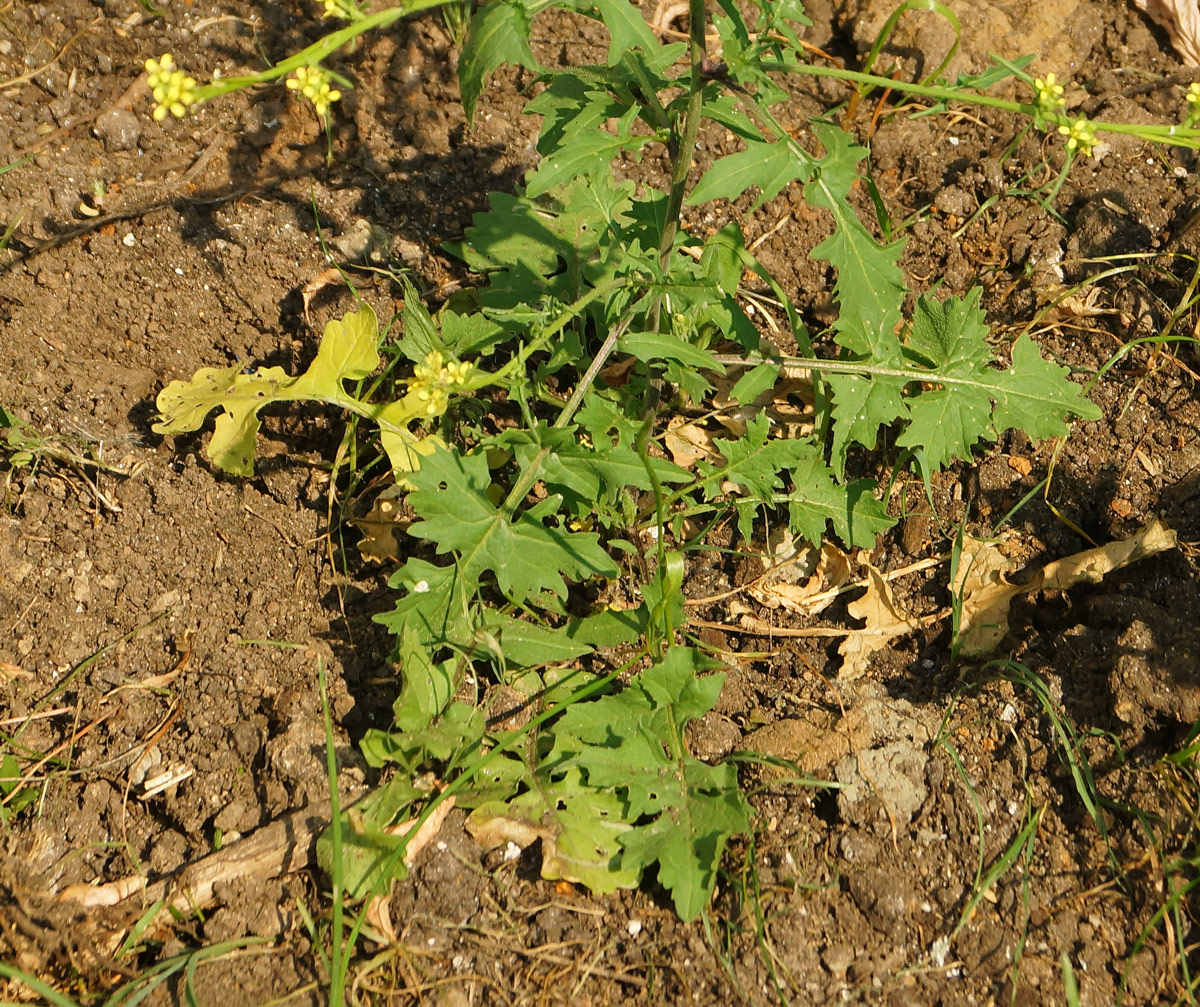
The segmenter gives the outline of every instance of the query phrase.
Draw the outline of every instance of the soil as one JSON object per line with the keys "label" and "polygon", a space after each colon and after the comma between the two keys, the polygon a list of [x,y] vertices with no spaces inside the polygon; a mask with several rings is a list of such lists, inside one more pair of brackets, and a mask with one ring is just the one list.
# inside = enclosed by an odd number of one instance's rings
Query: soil
{"label": "soil", "polygon": [[[281,87],[225,97],[181,122],[154,123],[137,77],[144,59],[167,52],[199,77],[238,72],[297,50],[322,32],[316,10],[205,0],[171,5],[162,18],[132,0],[0,5],[0,164],[33,158],[0,176],[0,227],[13,229],[0,262],[0,402],[59,450],[21,468],[0,454],[0,728],[37,798],[5,827],[0,865],[0,959],[80,997],[186,949],[254,935],[266,941],[214,956],[197,974],[204,1004],[322,1004],[327,974],[300,907],[320,918],[327,887],[300,840],[329,807],[318,668],[328,680],[343,802],[376,781],[355,748],[366,728],[387,726],[398,684],[389,635],[370,617],[393,606],[385,567],[360,558],[351,528],[330,524],[330,471],[346,417],[305,404],[267,418],[254,479],[224,477],[200,453],[205,435],[164,440],[150,433],[157,390],[205,365],[308,363],[323,323],[352,304],[343,288],[322,291],[307,321],[300,291],[330,264],[371,265],[385,251],[432,287],[464,276],[439,244],[457,238],[492,190],[509,191],[535,157],[518,71],[502,69],[470,125],[458,101],[454,46],[437,13],[401,24],[333,60],[356,84],[339,105],[328,144],[310,112]],[[794,785],[764,770],[744,770],[759,828],[729,850],[708,925],[680,923],[656,888],[604,897],[539,880],[536,848],[511,861],[476,848],[454,812],[391,899],[397,953],[361,943],[356,1002],[463,1004],[825,1003],[1032,1005],[1063,1001],[1063,955],[1073,964],[1082,1005],[1175,1004],[1198,967],[1194,891],[1165,925],[1152,920],[1174,887],[1196,878],[1195,793],[1183,768],[1164,762],[1200,714],[1200,419],[1194,346],[1172,352],[1132,350],[1091,391],[1105,418],[1078,426],[1061,452],[1014,434],[930,486],[900,482],[891,502],[904,519],[869,556],[884,572],[944,553],[958,521],[984,536],[1052,470],[1048,499],[1037,491],[1011,522],[1028,565],[1125,537],[1156,515],[1179,534],[1179,548],[1085,587],[1018,600],[1004,650],[1025,667],[956,668],[945,622],[892,642],[858,682],[839,681],[828,639],[749,635],[721,601],[692,608],[710,642],[732,653],[724,695],[692,737],[706,758],[744,747],[793,758],[839,791]],[[902,260],[915,291],[962,292],[977,282],[998,337],[1030,327],[1044,350],[1087,372],[1134,338],[1195,325],[1194,309],[1170,321],[1196,268],[1196,159],[1116,136],[1104,156],[1079,162],[1050,208],[1012,192],[1050,180],[1062,140],[1026,134],[1003,159],[1020,126],[1003,114],[891,115],[871,104],[846,124],[871,145],[873,175],[893,222],[916,215]],[[1183,70],[1162,33],[1130,7],[1100,0],[994,0],[962,6],[963,42],[951,72],[980,70],[988,54],[1040,53],[1036,68],[1070,79],[1070,107],[1113,121],[1176,121]],[[156,934],[140,959],[113,960],[116,944],[147,906],[138,896],[84,911],[62,891],[141,875],[169,894],[185,868],[273,828],[291,836],[296,855],[250,881],[215,884],[215,907]],[[829,320],[831,276],[807,255],[826,234],[824,218],[787,193],[749,216],[746,202],[709,208],[686,223],[701,234],[736,218],[817,333]],[[855,63],[894,3],[814,0],[806,40]],[[952,40],[929,13],[905,19],[884,58],[909,75],[934,68]],[[538,41],[547,57],[592,62],[603,52],[586,21],[548,20]],[[745,573],[714,552],[693,559],[685,591],[699,600],[745,581]],[[922,613],[948,604],[945,562],[896,582],[902,603]],[[797,127],[847,96],[835,82],[798,81],[783,114]],[[1097,825],[1063,756],[1062,724],[1072,724],[1104,804]],[[1117,266],[1081,309],[1051,306],[1061,287]],[[402,291],[359,268],[364,297],[389,318]],[[1031,820],[1037,827],[1011,864],[1002,859]],[[706,133],[703,157],[720,156],[727,138]],[[181,1002],[181,982],[147,1002]],[[623,170],[661,173],[661,156]],[[803,622],[762,609],[781,630]]]}

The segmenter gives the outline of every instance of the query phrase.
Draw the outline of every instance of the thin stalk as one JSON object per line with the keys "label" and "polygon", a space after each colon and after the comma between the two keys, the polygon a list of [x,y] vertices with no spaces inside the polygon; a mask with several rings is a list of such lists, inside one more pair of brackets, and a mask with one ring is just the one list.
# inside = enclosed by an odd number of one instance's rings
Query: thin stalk
{"label": "thin stalk", "polygon": [[689,0],[689,37],[691,66],[689,99],[673,165],[665,220],[659,248],[659,266],[664,272],[668,267],[678,228],[689,173],[692,165],[702,113],[706,58],[705,24],[706,20],[704,0]]}
{"label": "thin stalk", "polygon": [[[857,84],[890,89],[898,92],[941,101],[955,101],[1017,113],[1032,117],[1036,114],[1034,105],[944,86],[905,82],[836,67],[768,61],[762,61],[761,66],[763,70],[833,78]],[[1121,123],[1112,123],[1088,120],[1097,131],[1130,135],[1151,141],[1166,142],[1195,149],[1200,147],[1200,129],[1179,124],[1164,125]],[[1046,122],[1056,126],[1070,126],[1080,118],[1058,113],[1043,113],[1042,117]]]}

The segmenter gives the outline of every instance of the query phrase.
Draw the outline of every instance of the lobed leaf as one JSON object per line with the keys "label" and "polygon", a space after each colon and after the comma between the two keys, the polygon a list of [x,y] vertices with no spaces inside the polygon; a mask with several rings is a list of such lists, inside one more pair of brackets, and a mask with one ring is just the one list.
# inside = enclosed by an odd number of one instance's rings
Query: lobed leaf
{"label": "lobed leaf", "polygon": [[411,476],[415,488],[408,500],[422,520],[409,528],[410,534],[433,541],[439,554],[457,552],[463,577],[475,584],[483,573],[492,571],[502,592],[519,602],[546,591],[558,597],[566,597],[565,576],[577,581],[592,576],[616,576],[619,571],[600,546],[596,534],[569,531],[543,523],[538,512],[526,512],[511,520],[486,495],[491,480],[484,454],[465,455],[439,446],[423,461],[420,471]]}

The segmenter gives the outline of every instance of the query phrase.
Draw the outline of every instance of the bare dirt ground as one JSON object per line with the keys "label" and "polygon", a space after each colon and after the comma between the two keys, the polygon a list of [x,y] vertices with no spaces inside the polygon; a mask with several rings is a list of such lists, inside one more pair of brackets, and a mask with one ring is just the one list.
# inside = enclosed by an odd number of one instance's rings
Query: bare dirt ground
{"label": "bare dirt ground", "polygon": [[[218,885],[213,908],[152,932],[141,958],[112,961],[113,941],[143,913],[140,897],[90,911],[55,897],[69,886],[139,876],[173,885],[179,871],[235,837],[328,814],[317,661],[328,671],[344,798],[374,782],[354,744],[368,726],[386,727],[398,686],[389,637],[370,617],[393,606],[384,568],[361,560],[351,526],[330,526],[329,472],[346,417],[305,405],[267,419],[255,479],[226,478],[202,459],[200,437],[164,441],[150,432],[157,390],[207,364],[307,364],[323,322],[351,302],[329,292],[306,323],[299,292],[328,265],[317,228],[338,263],[403,262],[430,288],[464,274],[438,244],[458,237],[491,190],[509,190],[535,157],[518,73],[503,70],[469,126],[457,98],[454,45],[434,13],[336,56],[336,68],[357,82],[334,118],[331,157],[311,111],[278,86],[217,101],[182,122],[153,123],[145,90],[133,87],[145,58],[167,52],[198,75],[236,72],[300,49],[322,30],[315,13],[241,1],[172,3],[161,18],[131,0],[11,2],[0,4],[0,164],[35,155],[0,178],[0,228],[15,227],[0,261],[0,402],[61,451],[22,468],[0,453],[0,731],[36,799],[4,826],[0,858],[0,958],[81,999],[180,951],[254,934],[268,940],[200,966],[204,1004],[324,1003],[325,970],[297,905],[321,917],[326,884],[302,850],[281,878]],[[841,791],[795,787],[747,770],[759,831],[729,851],[709,924],[681,925],[654,888],[605,898],[538,880],[536,849],[511,862],[477,849],[454,814],[391,901],[400,947],[361,946],[359,1002],[461,1004],[823,1003],[1033,1005],[1064,1002],[1063,954],[1071,960],[1086,1005],[1187,1003],[1182,983],[1199,968],[1193,891],[1172,919],[1143,931],[1177,888],[1196,878],[1196,792],[1183,768],[1164,763],[1200,715],[1200,413],[1192,348],[1128,353],[1092,390],[1105,418],[1078,427],[1056,463],[1048,504],[1037,493],[1012,522],[1019,561],[1035,565],[1119,538],[1157,516],[1178,533],[1179,548],[1084,587],[1019,599],[1002,653],[1019,657],[1030,678],[951,666],[945,622],[894,642],[859,682],[838,683],[828,639],[748,634],[723,600],[692,607],[710,642],[740,654],[719,705],[693,740],[700,755],[747,748],[791,758]],[[918,212],[903,261],[916,289],[984,287],[990,323],[1001,337],[1031,322],[1040,345],[1080,369],[1095,370],[1128,340],[1164,329],[1195,270],[1195,158],[1123,140],[1075,169],[1050,211],[1008,191],[1044,183],[1061,141],[1028,135],[1002,160],[1020,125],[1002,115],[881,116],[870,106],[847,125],[872,146],[872,172],[894,221]],[[988,53],[1039,53],[1035,68],[1071,78],[1070,103],[1096,119],[1174,122],[1187,75],[1158,31],[1122,3],[995,0],[962,6],[965,69]],[[956,521],[983,535],[1049,472],[1054,448],[1011,435],[979,460],[935,479],[932,514],[920,484],[901,485],[892,506],[908,515],[870,556],[885,572],[945,553]],[[828,223],[786,193],[743,223],[762,260],[790,289],[815,331],[828,321],[830,278],[808,255]],[[816,0],[806,39],[852,63],[892,7]],[[742,563],[695,558],[684,590],[696,600],[720,594],[754,576]],[[894,41],[906,71],[940,56],[947,42],[933,21],[912,17]],[[945,562],[896,582],[907,605],[933,613],[948,603]],[[1137,268],[1099,281],[1087,312],[1048,309],[1057,285],[1101,273],[1134,253]],[[592,60],[597,37],[580,22],[553,21],[540,41],[560,59]],[[831,82],[798,84],[788,115],[796,125],[847,96]],[[1106,804],[1092,817],[1065,756],[1066,722]],[[359,269],[364,295],[385,319],[395,311],[400,288]],[[741,205],[711,208],[688,223],[700,233],[744,212]],[[764,608],[759,615],[786,632],[796,620]],[[161,792],[146,783],[165,771],[178,779]],[[152,1003],[182,998],[178,984],[160,989]],[[1174,324],[1190,334],[1193,308]]]}

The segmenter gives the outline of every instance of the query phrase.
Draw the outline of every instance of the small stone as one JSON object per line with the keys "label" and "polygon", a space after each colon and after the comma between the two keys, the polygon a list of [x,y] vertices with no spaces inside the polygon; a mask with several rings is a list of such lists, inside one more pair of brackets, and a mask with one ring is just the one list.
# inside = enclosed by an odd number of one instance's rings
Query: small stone
{"label": "small stone", "polygon": [[386,231],[371,224],[367,219],[360,217],[349,222],[340,236],[330,241],[330,245],[334,248],[347,260],[365,259],[378,249],[387,246],[389,239]]}
{"label": "small stone", "polygon": [[825,949],[821,955],[821,960],[830,973],[836,976],[844,976],[854,959],[854,951],[848,944],[834,944]]}
{"label": "small stone", "polygon": [[142,119],[130,110],[117,108],[109,110],[97,117],[93,130],[95,136],[102,141],[107,151],[111,152],[131,149],[137,146],[142,132]]}

